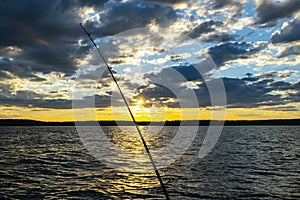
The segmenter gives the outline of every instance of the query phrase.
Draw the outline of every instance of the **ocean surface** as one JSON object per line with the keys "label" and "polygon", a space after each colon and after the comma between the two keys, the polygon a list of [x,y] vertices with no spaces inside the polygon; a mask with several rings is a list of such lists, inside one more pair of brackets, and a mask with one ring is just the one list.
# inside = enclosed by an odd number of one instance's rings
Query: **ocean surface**
{"label": "ocean surface", "polygon": [[[300,126],[236,126],[234,127],[225,127],[216,145],[209,155],[204,158],[200,159],[198,155],[207,127],[200,127],[197,135],[192,144],[181,157],[167,167],[159,170],[165,183],[171,199],[300,199]],[[92,156],[82,143],[74,127],[0,127],[0,199],[164,199],[160,186],[153,172],[145,170],[136,172],[113,168],[98,160]],[[113,143],[127,151],[144,151],[137,139],[132,139],[117,127],[104,127],[105,132]],[[176,132],[176,127],[164,127],[162,131],[146,139],[150,149],[159,148],[169,142],[173,132]],[[144,133],[156,130],[151,128],[143,128]],[[142,160],[132,165],[143,164],[149,160]],[[134,127],[130,127],[134,132]]]}

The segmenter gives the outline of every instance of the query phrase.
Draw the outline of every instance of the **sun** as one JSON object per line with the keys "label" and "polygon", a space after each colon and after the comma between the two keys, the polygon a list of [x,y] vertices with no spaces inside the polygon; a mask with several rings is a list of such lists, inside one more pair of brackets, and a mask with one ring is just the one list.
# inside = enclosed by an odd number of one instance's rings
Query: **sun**
{"label": "sun", "polygon": [[135,104],[132,108],[132,111],[137,121],[149,121],[149,109],[145,107],[144,108],[145,103],[144,99],[140,98],[139,98],[135,100]]}
{"label": "sun", "polygon": [[137,102],[136,106],[139,107],[143,107],[144,103],[144,100],[142,99],[138,99]]}

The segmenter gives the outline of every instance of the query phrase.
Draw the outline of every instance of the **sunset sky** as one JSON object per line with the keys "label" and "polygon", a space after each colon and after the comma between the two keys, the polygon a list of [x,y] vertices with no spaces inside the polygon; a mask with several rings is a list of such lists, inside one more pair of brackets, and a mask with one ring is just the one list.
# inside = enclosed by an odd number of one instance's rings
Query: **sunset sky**
{"label": "sunset sky", "polygon": [[[211,111],[221,109],[210,105],[206,83],[222,80],[226,91],[226,119],[232,120],[277,119],[300,118],[300,3],[296,0],[199,0],[192,1],[178,0],[150,0],[146,1],[128,0],[95,0],[91,1],[77,0],[28,0],[24,1],[0,0],[0,119],[30,119],[48,121],[73,121],[72,100],[81,101],[92,98],[96,101],[94,107],[87,105],[75,109],[83,109],[88,114],[80,116],[80,120],[91,120],[90,114],[93,109],[98,120],[130,119],[115,90],[115,86],[105,69],[93,46],[79,25],[80,21],[92,35],[107,59],[121,85],[134,113],[138,120],[210,119]],[[198,104],[191,103],[188,94],[183,100],[188,106],[181,107],[178,103],[177,94],[171,93],[170,89],[153,84],[156,81],[163,81],[181,95],[190,92],[194,93]],[[195,69],[204,67],[195,63],[205,54],[213,61],[214,69],[206,71],[204,76],[196,73]],[[177,53],[167,51],[167,43],[175,38],[177,43],[171,42],[174,47],[187,42],[187,38],[198,44],[196,49],[186,46],[179,48]],[[76,79],[83,72],[85,80],[79,89],[75,87]],[[135,28],[144,28],[155,31],[153,37],[139,29]],[[172,71],[180,72],[183,78],[173,78]],[[80,97],[74,95],[74,88],[80,91]],[[182,110],[191,115],[182,117]],[[167,34],[160,28],[169,28]],[[199,111],[200,115],[194,112]]]}

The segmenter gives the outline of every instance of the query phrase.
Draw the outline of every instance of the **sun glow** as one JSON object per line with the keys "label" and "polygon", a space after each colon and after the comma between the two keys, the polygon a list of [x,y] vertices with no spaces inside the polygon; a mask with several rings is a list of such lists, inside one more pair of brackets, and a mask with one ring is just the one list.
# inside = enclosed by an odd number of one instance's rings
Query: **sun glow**
{"label": "sun glow", "polygon": [[[0,113],[1,111],[0,119],[5,119],[9,118],[16,119],[29,119],[45,121],[73,121],[74,119],[72,109],[54,109],[19,107],[10,107],[0,106]],[[300,118],[299,110],[291,111],[277,111],[276,109],[254,108],[226,108],[226,120],[252,120],[275,119],[285,119]],[[138,109],[135,105],[132,109],[137,120],[142,121],[147,121],[182,120],[194,120],[194,114],[191,114],[191,117],[182,118],[181,114],[182,110],[178,108],[169,108],[165,107],[153,109],[143,107]],[[96,116],[90,113],[94,113],[93,109],[83,108],[87,111],[77,120],[81,121],[98,120],[130,120],[127,109],[124,107],[119,107],[115,109],[108,107],[96,111]],[[200,115],[199,119],[203,120],[212,119],[211,111],[205,108],[200,108]],[[194,112],[195,108],[183,108],[184,112]],[[300,108],[300,103],[294,104],[295,107]],[[215,120],[218,120],[216,116]]]}
{"label": "sun glow", "polygon": [[144,103],[144,100],[142,99],[138,99],[137,102],[136,106],[139,107],[143,107]]}

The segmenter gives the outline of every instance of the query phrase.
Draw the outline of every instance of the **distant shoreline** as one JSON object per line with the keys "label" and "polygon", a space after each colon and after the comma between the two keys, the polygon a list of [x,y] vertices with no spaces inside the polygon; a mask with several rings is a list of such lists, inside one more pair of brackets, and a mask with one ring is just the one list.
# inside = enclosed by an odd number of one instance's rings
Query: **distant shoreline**
{"label": "distant shoreline", "polygon": [[[229,120],[224,122],[224,126],[254,126],[258,125],[265,126],[276,126],[291,125],[300,126],[300,119],[278,119],[276,120]],[[75,122],[48,122],[32,120],[10,119],[0,119],[0,126],[75,126]],[[148,125],[153,126],[176,126],[183,125],[185,126],[199,124],[199,126],[207,126],[210,124],[210,120],[202,120],[198,121],[176,121],[156,122],[138,122],[138,125],[144,126]],[[102,126],[131,126],[134,124],[129,121],[97,121]],[[76,122],[76,125],[89,126],[95,125],[96,121],[84,121],[80,122]],[[220,122],[219,120],[214,122]]]}

